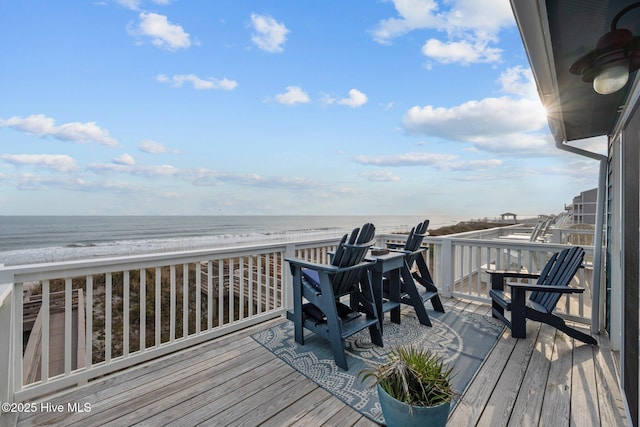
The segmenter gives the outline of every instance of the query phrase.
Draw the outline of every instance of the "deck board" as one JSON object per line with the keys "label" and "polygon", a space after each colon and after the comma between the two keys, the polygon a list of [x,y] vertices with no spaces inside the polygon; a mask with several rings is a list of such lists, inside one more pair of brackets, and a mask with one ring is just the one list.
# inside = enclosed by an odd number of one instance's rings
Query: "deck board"
{"label": "deck board", "polygon": [[555,338],[555,329],[548,325],[542,325],[539,331],[535,348],[532,354],[527,367],[527,371],[523,379],[520,392],[516,400],[508,425],[510,427],[537,427],[539,415],[541,410],[547,381],[550,367],[550,361],[553,350],[553,342]]}
{"label": "deck board", "polygon": [[570,417],[571,421],[571,425],[589,427],[598,425],[600,418],[594,362],[593,346],[579,345],[574,348],[572,369],[571,373],[572,379],[571,413]]}
{"label": "deck board", "polygon": [[550,364],[550,369],[540,419],[540,425],[569,426],[570,418],[571,376],[571,364],[572,340],[564,334],[556,331],[555,338],[555,344]]}
{"label": "deck board", "polygon": [[[49,403],[88,402],[92,405],[91,413],[53,413],[20,414],[16,425],[130,425],[153,426],[171,424],[189,425],[282,426],[355,426],[366,427],[376,425],[277,358],[250,337],[252,333],[286,320],[278,319],[136,366],[40,400]],[[592,347],[576,341],[548,326],[529,321],[527,327],[528,339],[513,340],[508,329],[504,332],[461,398],[461,402],[451,414],[449,426],[504,425],[519,426],[556,425],[626,425],[613,357],[606,336],[598,336],[600,347]],[[490,306],[475,301],[443,299],[446,306],[486,315],[490,313]]]}
{"label": "deck board", "polygon": [[[528,363],[532,356],[534,340],[518,340],[495,386],[494,393],[492,393],[487,403],[486,408],[476,425],[480,426],[495,427],[506,426],[509,421],[515,402],[521,387]],[[530,322],[527,326],[527,335],[533,337],[537,337],[539,326]]]}

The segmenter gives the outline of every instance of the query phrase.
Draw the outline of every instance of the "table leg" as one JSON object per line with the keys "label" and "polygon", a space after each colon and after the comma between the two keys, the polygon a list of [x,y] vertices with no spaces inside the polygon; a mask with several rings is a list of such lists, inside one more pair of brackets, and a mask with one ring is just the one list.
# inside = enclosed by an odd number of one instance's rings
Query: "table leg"
{"label": "table leg", "polygon": [[384,315],[382,303],[383,299],[383,277],[382,273],[374,271],[369,272],[373,292],[374,296],[375,305],[380,327],[381,334],[383,330],[383,325]]}
{"label": "table leg", "polygon": [[[389,282],[389,301],[400,303],[400,292],[401,290],[400,273],[398,268],[387,273],[387,277]],[[391,314],[391,320],[393,323],[400,324],[401,322],[401,315],[400,304],[398,306],[390,310]]]}

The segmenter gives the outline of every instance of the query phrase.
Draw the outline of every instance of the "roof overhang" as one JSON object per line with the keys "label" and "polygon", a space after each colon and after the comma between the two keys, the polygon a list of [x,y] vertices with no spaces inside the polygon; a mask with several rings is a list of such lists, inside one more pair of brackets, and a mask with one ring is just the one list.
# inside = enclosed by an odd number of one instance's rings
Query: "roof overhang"
{"label": "roof overhang", "polygon": [[[590,83],[583,82],[580,76],[569,73],[569,67],[579,58],[594,48],[599,38],[609,31],[612,19],[620,10],[637,0],[603,1],[596,0],[511,0],[511,4],[543,105],[547,109],[549,126],[557,143],[612,134],[638,72],[632,74],[626,86],[614,94],[602,95],[595,92]],[[620,20],[618,28],[627,28],[635,34],[640,33],[640,8],[630,12]]]}

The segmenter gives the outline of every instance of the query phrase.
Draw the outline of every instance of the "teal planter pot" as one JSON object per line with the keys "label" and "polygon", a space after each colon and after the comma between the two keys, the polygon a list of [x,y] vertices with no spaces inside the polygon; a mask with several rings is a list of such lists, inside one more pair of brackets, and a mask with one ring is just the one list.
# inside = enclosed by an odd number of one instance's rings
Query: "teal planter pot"
{"label": "teal planter pot", "polygon": [[382,411],[387,427],[442,427],[446,425],[450,409],[450,401],[436,406],[428,407],[411,406],[392,397],[382,389],[378,383],[377,389]]}

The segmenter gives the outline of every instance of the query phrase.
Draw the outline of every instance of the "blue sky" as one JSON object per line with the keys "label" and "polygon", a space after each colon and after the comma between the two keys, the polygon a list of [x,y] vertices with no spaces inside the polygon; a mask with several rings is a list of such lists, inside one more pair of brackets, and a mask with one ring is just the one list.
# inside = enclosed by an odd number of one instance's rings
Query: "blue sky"
{"label": "blue sky", "polygon": [[0,215],[132,214],[408,214],[454,221],[513,212],[522,215],[557,213],[579,193],[597,185],[597,163],[555,149],[508,0],[321,0],[222,0],[210,1],[158,0],[46,1],[0,2],[0,57]]}

